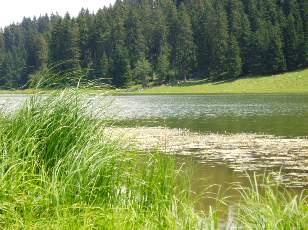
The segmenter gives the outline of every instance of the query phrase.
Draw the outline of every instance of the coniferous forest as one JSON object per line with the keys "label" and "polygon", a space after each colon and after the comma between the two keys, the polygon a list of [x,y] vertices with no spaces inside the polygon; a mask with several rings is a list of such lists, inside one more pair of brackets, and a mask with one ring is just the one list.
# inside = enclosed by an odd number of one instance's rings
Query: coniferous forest
{"label": "coniferous forest", "polygon": [[114,5],[102,8],[94,14],[83,8],[77,17],[70,17],[69,13],[63,17],[57,15],[47,15],[36,18],[24,18],[20,24],[13,24],[4,28],[0,32],[0,87],[5,88],[14,88],[25,87],[35,74],[54,65],[53,71],[64,72],[78,69],[84,71],[87,80],[95,80],[100,79],[116,87],[125,87],[129,85],[140,84],[147,87],[151,81],[159,84],[188,79],[202,79],[206,78],[215,81],[233,79],[243,76],[251,76],[273,74],[308,67],[308,0],[145,0],[118,0]]}

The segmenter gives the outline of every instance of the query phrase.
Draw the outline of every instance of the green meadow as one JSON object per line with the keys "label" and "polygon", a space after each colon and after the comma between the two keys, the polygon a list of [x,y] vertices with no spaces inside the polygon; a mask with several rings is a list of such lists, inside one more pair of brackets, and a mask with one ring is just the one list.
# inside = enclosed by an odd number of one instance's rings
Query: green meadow
{"label": "green meadow", "polygon": [[286,73],[277,75],[257,77],[242,78],[234,80],[217,82],[208,82],[204,80],[200,81],[193,81],[181,82],[177,85],[167,86],[162,86],[145,89],[139,89],[132,92],[132,93],[143,94],[201,94],[224,93],[283,93],[308,93],[308,69],[299,71]]}

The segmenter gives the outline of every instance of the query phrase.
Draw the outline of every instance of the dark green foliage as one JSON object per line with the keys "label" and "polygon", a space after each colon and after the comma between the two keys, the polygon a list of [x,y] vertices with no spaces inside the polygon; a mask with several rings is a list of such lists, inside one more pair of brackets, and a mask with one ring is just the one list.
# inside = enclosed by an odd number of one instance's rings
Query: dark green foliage
{"label": "dark green foliage", "polygon": [[149,82],[150,77],[152,70],[151,65],[144,57],[142,58],[141,58],[137,61],[136,66],[134,70],[134,74],[136,79],[144,86],[142,87],[147,87]]}
{"label": "dark green foliage", "polygon": [[205,22],[204,28],[205,34],[205,39],[206,47],[205,51],[207,56],[205,64],[207,65],[206,73],[214,80],[218,80],[223,79],[226,72],[226,53],[228,46],[228,25],[226,12],[221,4],[215,1],[208,1],[205,10],[205,14],[204,18]]}
{"label": "dark green foliage", "polygon": [[178,19],[176,33],[176,67],[179,73],[179,78],[184,80],[186,81],[188,76],[190,75],[191,71],[194,66],[195,56],[195,46],[193,38],[193,34],[191,22],[190,18],[186,9],[184,5],[182,4],[179,9],[178,15]]}
{"label": "dark green foliage", "polygon": [[242,72],[242,62],[240,54],[240,49],[237,41],[235,36],[232,33],[229,37],[229,41],[226,56],[226,74],[225,78],[228,79],[236,78],[240,76]]}
{"label": "dark green foliage", "polygon": [[124,47],[116,47],[112,59],[111,75],[112,79],[112,84],[117,87],[123,87],[127,86],[127,78],[126,74],[128,73],[129,69],[129,65],[128,56],[126,51]]}
{"label": "dark green foliage", "polygon": [[70,71],[80,67],[80,50],[78,45],[79,43],[78,28],[75,23],[75,22],[71,20],[68,14],[62,19],[58,19],[52,30],[50,43],[49,44],[49,64],[58,63],[63,63],[59,67],[58,71],[63,72]]}
{"label": "dark green foliage", "polygon": [[72,18],[68,15],[61,17],[57,15],[45,15],[36,19],[24,18],[21,24],[13,24],[0,31],[0,86],[7,88],[24,87],[29,80],[29,76],[37,73],[49,65],[58,66],[57,72],[65,72],[72,69],[85,70],[86,77],[91,80],[103,79],[103,83],[110,83],[117,87],[125,87],[130,84],[140,83],[140,79],[133,73],[140,59],[147,60],[155,76],[150,81],[158,79],[159,83],[190,78],[209,78],[213,80],[223,80],[240,76],[271,74],[301,68],[308,66],[308,5],[306,0],[288,0],[284,1],[264,0],[185,0],[181,1],[167,0],[152,1],[144,0],[137,1],[131,0],[118,1],[112,6],[101,9],[95,14],[91,14],[88,10],[82,9],[76,18]]}
{"label": "dark green foliage", "polygon": [[157,67],[157,72],[159,75],[159,79],[160,83],[162,83],[166,82],[168,73],[169,69],[170,71],[169,59],[167,55],[162,53],[158,58]]}
{"label": "dark green foliage", "polygon": [[286,70],[286,64],[285,57],[284,57],[282,44],[281,35],[279,28],[273,28],[272,32],[271,30],[269,45],[268,49],[266,62],[267,64],[266,68],[269,73],[277,73],[282,72]]}

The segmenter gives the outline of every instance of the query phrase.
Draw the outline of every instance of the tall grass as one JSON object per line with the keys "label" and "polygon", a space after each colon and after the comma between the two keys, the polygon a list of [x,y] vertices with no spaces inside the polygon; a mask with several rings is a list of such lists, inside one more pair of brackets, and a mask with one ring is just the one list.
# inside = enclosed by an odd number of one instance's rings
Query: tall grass
{"label": "tall grass", "polygon": [[300,194],[290,191],[277,182],[273,184],[271,178],[267,176],[262,176],[262,179],[259,178],[259,183],[256,175],[253,176],[249,177],[250,185],[249,187],[240,187],[239,190],[242,198],[237,210],[236,218],[240,226],[245,229],[282,229],[295,230],[308,229],[308,202],[307,191],[303,190]]}
{"label": "tall grass", "polygon": [[32,96],[19,111],[9,116],[2,116],[0,125],[0,228],[57,228],[66,229],[71,227],[78,228],[129,229],[161,229],[192,228],[198,224],[198,218],[189,202],[188,193],[175,184],[178,173],[172,159],[163,157],[156,153],[152,153],[141,162],[138,155],[120,148],[118,144],[104,136],[102,131],[104,124],[98,120],[94,118],[81,96],[74,90],[66,90],[47,96]]}

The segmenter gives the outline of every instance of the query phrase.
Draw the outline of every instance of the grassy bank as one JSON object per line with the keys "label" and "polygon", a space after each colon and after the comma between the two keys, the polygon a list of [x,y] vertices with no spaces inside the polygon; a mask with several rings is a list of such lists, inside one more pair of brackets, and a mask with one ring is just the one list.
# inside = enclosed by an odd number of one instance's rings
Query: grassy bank
{"label": "grassy bank", "polygon": [[[167,86],[161,86],[144,89],[139,86],[134,86],[124,89],[101,88],[100,90],[93,88],[86,88],[82,90],[85,93],[95,94],[104,93],[117,95],[138,94],[136,95],[149,94],[206,94],[229,93],[271,93],[275,94],[284,93],[291,93],[304,94],[308,93],[308,69],[271,76],[255,77],[243,78],[232,81],[220,82],[210,82],[206,80],[194,81],[181,82],[177,85]],[[55,92],[55,90],[47,89],[26,89],[22,90],[0,90],[0,94],[24,94],[47,93]]]}
{"label": "grassy bank", "polygon": [[[189,181],[185,180],[185,174],[178,170],[173,159],[156,153],[147,153],[147,157],[121,148],[118,142],[111,140],[103,135],[104,124],[100,120],[93,119],[93,115],[82,102],[82,96],[73,90],[55,93],[47,97],[32,96],[22,108],[14,114],[8,116],[2,115],[0,121],[0,228],[9,229],[160,229],[218,229],[217,215],[213,212],[206,215],[196,211],[189,190]],[[257,229],[269,229],[274,224],[279,223],[279,229],[305,229],[308,223],[306,198],[290,196],[267,187],[269,193],[259,193],[258,186],[247,189],[240,189],[243,193],[243,204],[236,209],[236,226],[250,226]]]}
{"label": "grassy bank", "polygon": [[1,116],[0,127],[0,228],[23,229],[45,229],[92,228],[117,229],[154,229],[161,228],[174,229],[178,227],[184,229],[196,225],[197,215],[193,212],[186,192],[174,182],[178,176],[173,160],[163,158],[158,154],[151,154],[141,161],[140,156],[133,152],[129,152],[120,148],[118,144],[102,136],[103,124],[99,121],[92,119],[92,115],[80,101],[80,96],[73,92],[56,94],[42,98],[34,96],[17,112],[9,117]]}
{"label": "grassy bank", "polygon": [[203,81],[190,81],[185,83],[181,83],[177,86],[163,86],[146,89],[133,92],[139,94],[200,94],[223,93],[308,93],[308,69],[296,72],[292,72],[279,75],[259,77],[244,78],[232,81],[224,82],[214,82],[214,83]]}

